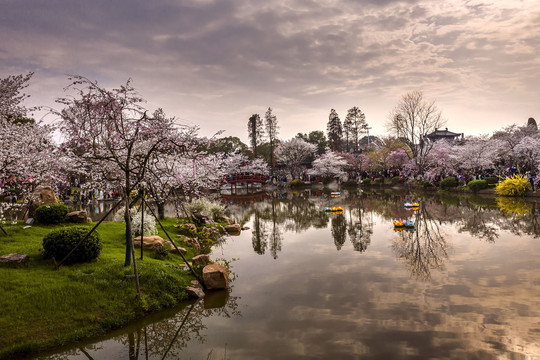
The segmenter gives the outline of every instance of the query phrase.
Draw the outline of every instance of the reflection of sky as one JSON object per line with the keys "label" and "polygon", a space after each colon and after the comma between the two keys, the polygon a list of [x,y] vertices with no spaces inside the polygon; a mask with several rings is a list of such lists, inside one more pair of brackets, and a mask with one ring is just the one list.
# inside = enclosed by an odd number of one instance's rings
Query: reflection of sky
{"label": "reflection of sky", "polygon": [[[431,270],[429,279],[419,279],[411,274],[406,260],[397,258],[392,246],[400,239],[400,233],[395,233],[390,219],[373,214],[373,234],[366,252],[354,251],[352,243],[348,239],[338,252],[331,234],[331,223],[324,229],[310,228],[304,232],[283,231],[281,250],[275,260],[268,250],[264,255],[255,254],[252,245],[253,216],[247,224],[251,229],[236,237],[230,237],[224,245],[215,251],[214,258],[236,258],[232,269],[238,276],[233,284],[232,295],[238,298],[240,316],[212,316],[205,319],[204,342],[192,340],[182,352],[184,358],[205,359],[211,351],[213,359],[280,359],[303,358],[345,359],[350,358],[375,359],[463,359],[528,358],[540,352],[540,267],[538,260],[540,252],[535,239],[528,236],[520,237],[502,230],[494,243],[483,241],[464,233],[459,233],[454,225],[446,224],[439,225],[445,241],[449,244],[447,258],[442,259],[442,266]],[[118,358],[124,358],[125,350],[118,349]],[[420,242],[429,249],[430,243]],[[273,223],[265,220],[267,228]]]}

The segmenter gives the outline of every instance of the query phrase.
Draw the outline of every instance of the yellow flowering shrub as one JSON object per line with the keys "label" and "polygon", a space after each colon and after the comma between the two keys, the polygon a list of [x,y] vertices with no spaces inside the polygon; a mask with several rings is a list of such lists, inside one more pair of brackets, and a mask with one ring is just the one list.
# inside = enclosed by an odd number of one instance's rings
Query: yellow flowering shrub
{"label": "yellow flowering shrub", "polygon": [[528,180],[525,176],[520,174],[517,174],[510,177],[507,177],[502,181],[497,184],[495,191],[498,195],[507,196],[523,196],[530,187],[530,184]]}

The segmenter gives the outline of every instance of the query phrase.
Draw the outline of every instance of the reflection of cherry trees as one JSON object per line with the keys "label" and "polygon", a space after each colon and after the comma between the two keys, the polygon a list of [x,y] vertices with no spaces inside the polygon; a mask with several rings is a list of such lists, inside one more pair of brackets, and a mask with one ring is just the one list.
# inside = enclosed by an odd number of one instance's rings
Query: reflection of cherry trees
{"label": "reflection of cherry trees", "polygon": [[429,279],[431,276],[431,270],[442,268],[444,262],[448,257],[448,251],[449,245],[441,231],[440,226],[436,220],[431,217],[425,207],[421,207],[415,214],[414,218],[416,222],[416,229],[409,231],[400,231],[397,240],[393,242],[392,248],[397,257],[402,260],[407,264],[412,275],[417,278],[422,279]]}
{"label": "reflection of cherry trees", "polygon": [[474,207],[467,210],[467,216],[464,216],[460,223],[459,232],[468,232],[471,236],[483,239],[489,242],[494,242],[498,238],[499,234],[498,232],[499,228],[495,225],[493,217],[493,212],[479,207]]}

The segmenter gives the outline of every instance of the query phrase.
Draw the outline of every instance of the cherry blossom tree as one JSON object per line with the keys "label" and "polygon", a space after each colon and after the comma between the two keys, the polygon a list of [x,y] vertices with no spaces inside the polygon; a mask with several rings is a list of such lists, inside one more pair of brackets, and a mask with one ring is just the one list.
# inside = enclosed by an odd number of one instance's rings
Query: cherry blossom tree
{"label": "cherry blossom tree", "polygon": [[13,76],[13,75],[0,79],[0,118],[9,122],[29,122],[27,121],[21,121],[26,118],[28,113],[28,109],[24,104],[24,100],[31,97],[23,92],[28,85],[33,73],[31,72],[25,75],[21,74]]}
{"label": "cherry blossom tree", "polygon": [[332,152],[328,152],[320,157],[314,161],[312,165],[312,169],[310,169],[309,174],[314,175],[320,175],[327,178],[336,177],[344,178],[346,174],[343,170],[348,163],[340,156]]}
{"label": "cherry blossom tree", "polygon": [[488,138],[486,135],[474,137],[476,136],[467,137],[462,145],[457,145],[452,148],[452,158],[457,167],[468,170],[472,170],[479,171],[493,167],[498,155],[500,147],[500,140]]}
{"label": "cherry blossom tree", "polygon": [[366,171],[370,165],[370,161],[369,157],[365,154],[358,154],[358,155],[350,153],[340,153],[339,156],[347,162],[346,168],[351,171]]}
{"label": "cherry blossom tree", "polygon": [[232,174],[230,175],[245,173],[268,176],[270,172],[268,164],[264,160],[260,159],[250,160],[245,156],[241,154],[232,154],[224,158],[220,164],[220,173],[222,176]]}
{"label": "cherry blossom tree", "polygon": [[[62,147],[72,150],[80,166],[88,170],[89,177],[97,181],[106,182],[116,187],[122,187],[125,206],[125,213],[129,215],[129,200],[131,192],[147,179],[149,162],[155,154],[169,154],[174,150],[183,149],[193,136],[193,129],[175,124],[174,119],[161,116],[152,116],[142,105],[144,101],[135,90],[130,79],[126,84],[116,89],[108,90],[99,86],[97,82],[78,75],[68,77],[71,82],[67,89],[75,94],[57,100],[65,109],[55,113],[61,117],[60,127],[64,136]],[[136,267],[132,239],[131,222],[129,216],[126,216],[126,243],[125,266],[130,266],[132,257]]]}
{"label": "cherry blossom tree", "polygon": [[535,133],[534,135],[524,136],[520,141],[514,148],[517,156],[521,163],[522,168],[527,171],[535,170],[540,162],[540,133]]}
{"label": "cherry blossom tree", "polygon": [[312,155],[316,152],[317,148],[316,146],[305,141],[299,138],[293,138],[293,139],[283,142],[276,148],[276,156],[285,163],[291,174],[294,179],[298,178],[300,174],[303,170],[302,163],[308,159]]}
{"label": "cherry blossom tree", "polygon": [[387,155],[386,162],[390,167],[399,168],[400,168],[409,160],[409,156],[407,152],[403,148],[399,148],[393,151],[392,151]]}
{"label": "cherry blossom tree", "polygon": [[61,177],[60,166],[65,163],[65,155],[59,151],[52,140],[53,126],[27,118],[29,110],[23,103],[30,96],[23,92],[32,76],[32,72],[26,75],[9,76],[0,80],[0,138],[0,179],[18,181],[25,179],[30,179],[35,183],[50,183],[57,180]]}

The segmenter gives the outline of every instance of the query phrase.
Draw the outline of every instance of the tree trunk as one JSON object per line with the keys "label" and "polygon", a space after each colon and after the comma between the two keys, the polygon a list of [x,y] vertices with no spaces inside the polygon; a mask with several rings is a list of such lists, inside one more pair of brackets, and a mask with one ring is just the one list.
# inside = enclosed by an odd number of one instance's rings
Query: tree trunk
{"label": "tree trunk", "polygon": [[156,202],[158,215],[159,219],[162,220],[165,218],[165,204],[160,202]]}
{"label": "tree trunk", "polygon": [[125,238],[126,242],[125,253],[125,261],[124,266],[131,266],[131,257],[132,237],[131,220],[130,216],[129,201],[129,194],[126,189],[124,196],[125,196],[125,222],[126,226],[125,231]]}

